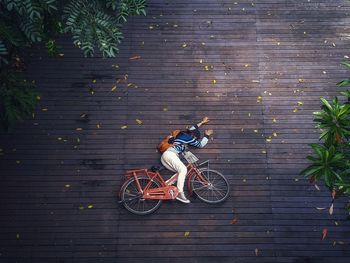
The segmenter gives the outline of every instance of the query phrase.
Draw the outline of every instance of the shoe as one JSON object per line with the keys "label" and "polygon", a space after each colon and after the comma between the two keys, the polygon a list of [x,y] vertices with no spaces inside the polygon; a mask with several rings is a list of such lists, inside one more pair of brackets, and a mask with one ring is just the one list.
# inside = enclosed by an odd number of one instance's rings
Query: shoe
{"label": "shoe", "polygon": [[179,192],[178,196],[176,198],[177,200],[183,203],[190,203],[190,200],[187,199],[183,192]]}
{"label": "shoe", "polygon": [[[169,186],[175,185],[176,182],[176,180],[175,181],[170,181],[170,179],[165,182]],[[170,182],[169,181],[170,181]]]}

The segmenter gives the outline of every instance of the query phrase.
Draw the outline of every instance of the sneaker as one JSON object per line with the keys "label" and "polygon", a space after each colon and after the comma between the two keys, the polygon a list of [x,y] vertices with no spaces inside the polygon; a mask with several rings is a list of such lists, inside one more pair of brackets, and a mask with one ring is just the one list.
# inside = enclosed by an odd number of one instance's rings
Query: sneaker
{"label": "sneaker", "polygon": [[177,200],[183,203],[190,203],[190,200],[187,199],[183,192],[179,192],[178,196],[176,198]]}

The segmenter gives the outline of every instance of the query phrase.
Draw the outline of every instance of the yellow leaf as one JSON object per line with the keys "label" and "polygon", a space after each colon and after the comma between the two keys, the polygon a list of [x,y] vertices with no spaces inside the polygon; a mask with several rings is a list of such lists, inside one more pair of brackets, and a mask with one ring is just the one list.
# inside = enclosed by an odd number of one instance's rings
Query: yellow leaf
{"label": "yellow leaf", "polygon": [[188,237],[190,234],[189,230],[188,232],[187,230],[184,234],[185,237]]}
{"label": "yellow leaf", "polygon": [[277,133],[275,132],[273,132],[273,136],[276,137],[277,137]]}
{"label": "yellow leaf", "polygon": [[262,100],[262,96],[258,96],[257,99],[258,100]]}
{"label": "yellow leaf", "polygon": [[216,85],[217,81],[215,79],[212,81],[214,85],[215,83]]}
{"label": "yellow leaf", "polygon": [[120,129],[125,129],[129,126],[125,125],[120,127],[122,128]]}
{"label": "yellow leaf", "polygon": [[292,110],[293,112],[294,113],[295,113],[299,110],[296,108]]}
{"label": "yellow leaf", "polygon": [[184,42],[182,45],[182,48],[186,48],[187,46],[188,45]]}
{"label": "yellow leaf", "polygon": [[274,117],[272,121],[274,123],[276,123],[277,121]]}
{"label": "yellow leaf", "polygon": [[93,205],[91,204],[87,206],[88,209],[92,209],[93,207]]}
{"label": "yellow leaf", "polygon": [[302,106],[303,104],[303,102],[299,101],[297,103],[298,106]]}
{"label": "yellow leaf", "polygon": [[209,71],[209,66],[207,65],[205,65],[204,68],[205,71]]}
{"label": "yellow leaf", "polygon": [[271,140],[272,139],[268,138],[267,137],[266,142],[271,142]]}
{"label": "yellow leaf", "polygon": [[144,123],[139,119],[134,120],[136,121],[136,123],[140,125]]}
{"label": "yellow leaf", "polygon": [[112,92],[116,91],[117,87],[118,86],[114,85],[111,90]]}
{"label": "yellow leaf", "polygon": [[258,130],[256,129],[253,131],[256,133],[258,133]]}
{"label": "yellow leaf", "polygon": [[92,79],[92,83],[96,83],[97,82],[95,78],[93,81]]}

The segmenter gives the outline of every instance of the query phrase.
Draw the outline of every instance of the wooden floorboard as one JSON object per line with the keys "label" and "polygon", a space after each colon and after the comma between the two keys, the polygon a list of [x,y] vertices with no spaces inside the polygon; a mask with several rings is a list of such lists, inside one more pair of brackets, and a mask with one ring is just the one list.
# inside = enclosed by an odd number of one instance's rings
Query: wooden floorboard
{"label": "wooden floorboard", "polygon": [[[314,129],[312,112],[319,110],[319,97],[330,98],[338,93],[335,83],[348,76],[348,71],[339,64],[349,54],[350,4],[346,0],[306,0],[212,1],[206,0],[148,0],[147,17],[131,18],[123,30],[125,35],[118,57],[112,59],[84,58],[68,36],[58,39],[59,51],[65,55],[59,58],[49,57],[40,45],[27,51],[28,78],[36,81],[42,97],[33,117],[19,124],[13,133],[0,135],[0,172],[1,176],[0,207],[0,262],[40,263],[141,262],[204,263],[208,262],[271,263],[342,263],[350,260],[350,222],[346,220],[345,199],[336,200],[333,216],[328,214],[331,198],[326,188],[319,183],[319,191],[298,174],[308,163],[305,157],[312,152],[307,144],[318,142],[318,131]],[[164,202],[157,212],[145,217],[133,216],[117,203],[117,194],[124,180],[123,175],[127,169],[149,167],[160,162],[155,146],[171,130],[193,124],[207,114],[211,119],[210,128],[214,129],[214,136],[206,148],[193,151],[203,160],[210,159],[212,167],[224,173],[231,184],[230,196],[224,204],[211,206],[191,197],[192,204],[186,205],[175,202]],[[328,237],[321,241],[323,228],[328,228]],[[80,118],[82,113],[89,114],[87,121]],[[128,59],[136,55],[142,58],[135,60]],[[136,119],[142,120],[142,125],[137,124]],[[115,84],[118,90],[110,91]],[[237,218],[235,225],[229,223]]]}

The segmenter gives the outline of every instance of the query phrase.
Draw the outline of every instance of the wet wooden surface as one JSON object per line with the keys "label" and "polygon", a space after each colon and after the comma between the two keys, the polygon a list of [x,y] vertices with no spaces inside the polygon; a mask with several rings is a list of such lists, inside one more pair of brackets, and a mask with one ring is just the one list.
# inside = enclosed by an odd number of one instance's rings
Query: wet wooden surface
{"label": "wet wooden surface", "polygon": [[[51,58],[40,48],[32,49],[27,59],[30,78],[36,81],[41,93],[41,99],[34,117],[20,124],[12,134],[1,134],[0,249],[0,262],[166,262],[318,262],[347,262],[350,258],[350,224],[347,220],[344,207],[346,199],[337,200],[333,216],[328,214],[331,198],[329,192],[320,184],[320,192],[298,174],[307,164],[305,156],[310,154],[309,143],[318,142],[318,131],[314,129],[312,112],[319,109],[319,97],[329,98],[338,93],[335,83],[348,76],[348,71],[339,65],[345,56],[349,56],[350,6],[347,1],[268,0],[256,1],[175,1],[149,0],[148,16],[131,19],[125,28],[125,38],[116,59],[83,58],[79,50],[73,47],[69,38],[58,39],[58,45],[63,57]],[[210,159],[212,167],[224,173],[230,181],[231,191],[229,199],[223,204],[210,206],[191,198],[192,204],[186,205],[175,202],[165,202],[155,214],[145,217],[132,215],[118,205],[116,196],[127,169],[149,167],[159,162],[155,147],[169,131],[196,123],[206,114],[212,119],[208,127],[215,130],[214,138],[205,149],[192,151],[203,160]],[[321,241],[323,228],[328,228],[328,237]],[[137,55],[142,58],[129,60]],[[117,84],[116,92],[110,91]],[[237,218],[235,225],[229,223]]]}

